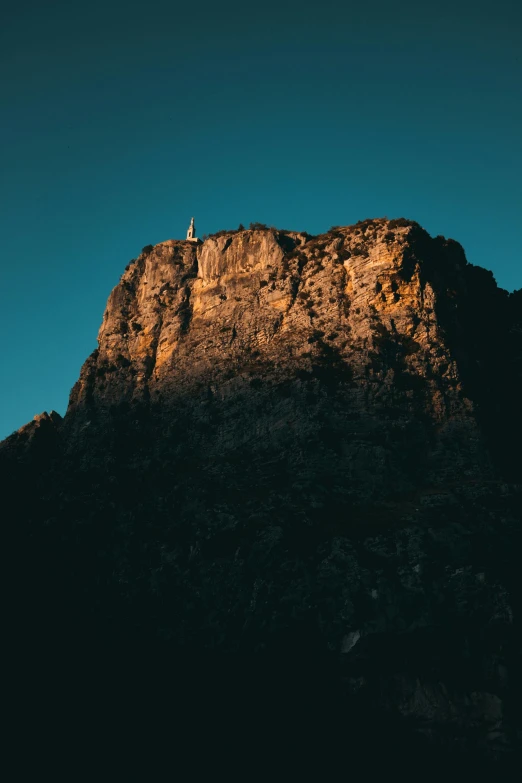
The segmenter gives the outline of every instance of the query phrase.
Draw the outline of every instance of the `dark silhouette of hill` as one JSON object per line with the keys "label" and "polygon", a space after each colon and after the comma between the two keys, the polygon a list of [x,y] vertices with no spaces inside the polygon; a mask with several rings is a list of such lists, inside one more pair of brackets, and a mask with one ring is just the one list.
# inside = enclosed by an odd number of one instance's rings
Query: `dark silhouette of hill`
{"label": "dark silhouette of hill", "polygon": [[468,263],[458,242],[430,236],[414,221],[376,219],[315,236],[260,226],[217,234],[201,244],[171,240],[145,249],[128,267],[110,296],[95,351],[84,364],[65,417],[44,413],[0,444],[0,462],[10,590],[8,640],[21,703],[30,703],[33,727],[45,731],[45,705],[82,723],[114,721],[122,731],[131,715],[150,715],[151,730],[172,732],[180,775],[183,752],[198,747],[186,763],[220,764],[230,750],[246,778],[267,764],[297,775],[316,768],[329,778],[340,765],[345,775],[420,774],[425,778],[519,779],[521,674],[521,482],[522,298],[498,289],[491,273]]}

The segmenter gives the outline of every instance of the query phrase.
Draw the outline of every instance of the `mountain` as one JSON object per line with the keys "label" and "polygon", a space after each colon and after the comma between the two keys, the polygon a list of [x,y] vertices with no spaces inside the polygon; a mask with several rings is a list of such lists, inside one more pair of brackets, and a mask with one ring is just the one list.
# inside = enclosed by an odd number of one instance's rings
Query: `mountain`
{"label": "mountain", "polygon": [[309,742],[327,750],[325,758],[391,769],[409,759],[423,765],[423,777],[457,774],[518,774],[520,744],[522,578],[520,570],[522,471],[520,458],[522,377],[522,293],[499,290],[491,273],[469,263],[457,241],[428,235],[415,221],[376,219],[314,235],[263,227],[214,234],[201,243],[171,240],[146,248],[127,268],[108,301],[95,350],[84,364],[64,416],[43,413],[0,444],[0,476],[17,598],[12,602],[17,663],[35,688],[53,671],[66,692],[64,670],[79,688],[75,671],[96,670],[98,681],[118,683],[123,699],[155,690],[136,686],[149,677],[190,710],[204,702],[206,737],[222,736],[219,704],[234,712],[234,735],[240,745],[267,728],[263,716],[304,765]]}

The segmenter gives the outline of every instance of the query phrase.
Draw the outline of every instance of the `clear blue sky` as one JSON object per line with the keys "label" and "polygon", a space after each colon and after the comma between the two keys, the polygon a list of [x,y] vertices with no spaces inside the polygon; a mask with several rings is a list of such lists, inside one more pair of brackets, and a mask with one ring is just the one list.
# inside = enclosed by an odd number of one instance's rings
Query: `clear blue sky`
{"label": "clear blue sky", "polygon": [[419,221],[432,235],[443,234],[461,241],[471,262],[492,269],[499,284],[510,290],[522,287],[522,3],[515,1],[345,2],[207,2],[91,0],[87,3],[22,1],[3,10],[0,31],[0,226],[2,361],[0,367],[0,437],[5,436],[43,410],[65,411],[68,394],[87,355],[93,350],[106,299],[129,260],[147,244],[182,236],[193,214],[200,234],[256,221],[318,233],[335,224],[349,224],[370,216],[407,217]]}

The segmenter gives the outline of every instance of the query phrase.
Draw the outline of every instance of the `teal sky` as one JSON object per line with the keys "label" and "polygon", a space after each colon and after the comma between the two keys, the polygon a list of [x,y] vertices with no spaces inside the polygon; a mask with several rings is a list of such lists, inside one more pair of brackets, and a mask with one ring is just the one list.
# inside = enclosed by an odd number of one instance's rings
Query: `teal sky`
{"label": "teal sky", "polygon": [[43,410],[65,411],[68,395],[86,356],[93,350],[106,299],[127,264],[147,244],[183,236],[193,214],[199,234],[257,221],[317,233],[334,224],[349,224],[368,217],[407,217],[419,221],[432,235],[443,234],[461,241],[471,262],[492,269],[499,284],[510,290],[522,287],[522,2],[382,2],[266,2],[256,7],[242,2],[192,3],[91,0],[90,4],[22,1],[3,12],[0,28],[0,259],[1,265],[0,314],[3,343],[0,385],[0,437],[4,437]]}

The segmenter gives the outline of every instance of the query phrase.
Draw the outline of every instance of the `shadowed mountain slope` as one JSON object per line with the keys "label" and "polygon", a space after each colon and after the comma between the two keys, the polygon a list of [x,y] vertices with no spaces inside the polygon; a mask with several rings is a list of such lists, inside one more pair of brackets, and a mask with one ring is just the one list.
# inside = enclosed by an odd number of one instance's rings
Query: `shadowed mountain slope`
{"label": "shadowed mountain slope", "polygon": [[206,703],[236,704],[236,714],[266,714],[292,728],[282,745],[292,747],[291,735],[319,737],[333,759],[351,752],[369,761],[372,744],[387,749],[381,762],[395,764],[403,753],[430,761],[435,776],[452,763],[454,771],[514,771],[520,747],[521,580],[519,567],[521,504],[522,297],[498,289],[491,273],[468,263],[458,242],[431,237],[413,221],[376,219],[316,235],[262,228],[221,233],[199,244],[169,239],[132,260],[109,298],[95,350],[83,366],[65,417],[43,414],[0,445],[1,472],[11,550],[22,560],[15,620],[28,668],[33,648],[69,651],[68,662],[95,660],[113,679],[131,650],[133,676],[154,659],[164,687],[174,688],[190,706],[196,691]]}

